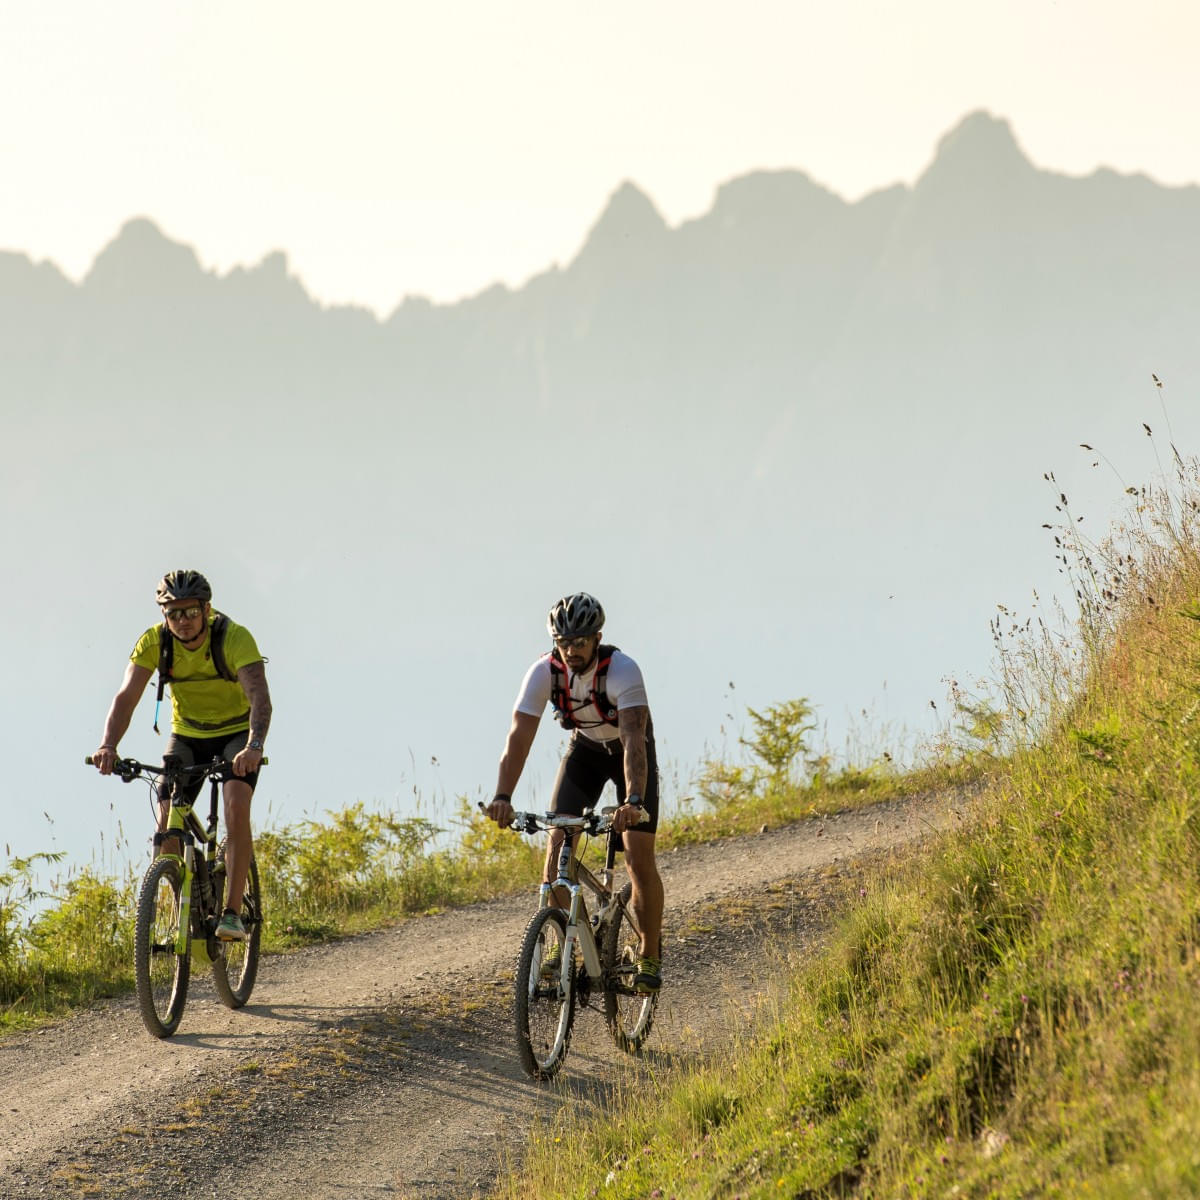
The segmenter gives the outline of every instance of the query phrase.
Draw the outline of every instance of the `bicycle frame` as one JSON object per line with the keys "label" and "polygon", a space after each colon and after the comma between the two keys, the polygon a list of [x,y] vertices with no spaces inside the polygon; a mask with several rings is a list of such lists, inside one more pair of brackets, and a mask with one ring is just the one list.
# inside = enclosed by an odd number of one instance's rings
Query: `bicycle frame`
{"label": "bicycle frame", "polygon": [[[164,762],[163,778],[169,787],[169,811],[166,829],[153,835],[156,851],[168,840],[178,838],[182,846],[182,853],[166,855],[180,860],[183,866],[179,927],[175,949],[178,954],[188,953],[192,938],[192,920],[191,905],[194,879],[199,881],[199,893],[206,941],[214,935],[218,909],[222,897],[213,894],[216,871],[218,815],[218,795],[221,776],[213,770],[219,759],[203,768],[210,781],[210,811],[207,829],[195,812],[194,801],[187,798],[182,789],[182,773],[199,768],[184,768],[176,761]],[[204,845],[203,857],[197,859],[196,844]]]}
{"label": "bicycle frame", "polygon": [[[610,831],[606,851],[606,861],[599,878],[575,856],[575,845],[579,833],[588,827],[588,817],[561,817],[548,814],[541,822],[546,826],[562,830],[564,834],[558,857],[557,877],[553,882],[541,884],[539,890],[539,908],[556,906],[554,891],[560,887],[568,892],[566,937],[560,986],[565,989],[568,983],[575,945],[579,947],[587,974],[594,980],[601,981],[603,970],[594,930],[611,918],[613,910],[620,902],[611,885],[615,859],[615,845]],[[594,918],[589,915],[584,892],[585,887],[593,892],[600,903]]]}

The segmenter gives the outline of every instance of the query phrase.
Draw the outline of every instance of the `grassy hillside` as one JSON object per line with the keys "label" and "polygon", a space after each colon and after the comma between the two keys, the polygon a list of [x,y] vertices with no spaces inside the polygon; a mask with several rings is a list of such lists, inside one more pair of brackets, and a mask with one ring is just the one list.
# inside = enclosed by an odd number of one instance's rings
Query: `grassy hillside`
{"label": "grassy hillside", "polygon": [[567,1105],[535,1141],[525,1173],[500,1192],[503,1197],[980,1197],[1179,1196],[1200,1194],[1200,504],[1195,469],[1182,466],[1170,489],[1136,494],[1128,523],[1101,547],[1081,542],[1065,496],[1057,539],[1064,570],[1076,585],[1080,619],[1070,637],[1041,620],[996,624],[1000,668],[994,705],[968,705],[995,752],[974,825],[847,897],[847,914],[824,954],[793,979],[787,1007],[750,1041],[701,1069],[667,1077],[632,1072],[615,1115]]}

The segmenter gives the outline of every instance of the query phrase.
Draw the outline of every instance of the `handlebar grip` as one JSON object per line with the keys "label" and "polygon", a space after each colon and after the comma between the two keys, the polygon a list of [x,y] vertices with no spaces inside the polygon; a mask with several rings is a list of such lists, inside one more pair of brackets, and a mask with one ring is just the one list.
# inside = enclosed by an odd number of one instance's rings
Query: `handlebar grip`
{"label": "handlebar grip", "polygon": [[[95,756],[87,755],[84,760],[85,765],[92,766],[96,765],[97,760]],[[114,759],[114,765],[120,763],[121,759],[118,757]]]}

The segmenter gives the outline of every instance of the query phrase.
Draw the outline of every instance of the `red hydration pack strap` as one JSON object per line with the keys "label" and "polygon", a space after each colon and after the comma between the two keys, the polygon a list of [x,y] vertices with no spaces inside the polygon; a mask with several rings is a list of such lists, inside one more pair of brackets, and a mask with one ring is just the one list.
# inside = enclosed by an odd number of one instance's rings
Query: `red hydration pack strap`
{"label": "red hydration pack strap", "polygon": [[[568,685],[568,668],[555,649],[547,655],[552,677],[551,702],[557,719],[564,728],[574,729],[582,726],[573,709],[571,691]],[[616,707],[606,694],[607,675],[612,656],[618,647],[602,645],[597,650],[598,659],[589,699],[595,707],[600,718],[599,722],[588,722],[589,727],[594,727],[598,724],[617,725],[618,715]]]}

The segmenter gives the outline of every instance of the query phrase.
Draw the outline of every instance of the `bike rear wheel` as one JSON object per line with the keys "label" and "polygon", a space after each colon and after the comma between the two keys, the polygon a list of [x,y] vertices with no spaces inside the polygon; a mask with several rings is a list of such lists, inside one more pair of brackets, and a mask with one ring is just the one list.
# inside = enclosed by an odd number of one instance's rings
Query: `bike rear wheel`
{"label": "bike rear wheel", "polygon": [[135,927],[135,978],[139,1010],[148,1032],[159,1038],[169,1037],[178,1027],[186,1000],[190,976],[190,955],[176,953],[180,928],[180,908],[183,871],[182,864],[173,857],[160,857],[153,862],[144,877],[138,899]]}
{"label": "bike rear wheel", "polygon": [[601,944],[605,1016],[614,1041],[621,1050],[635,1054],[640,1051],[650,1033],[658,998],[657,993],[643,995],[635,992],[634,985],[640,954],[640,937],[628,912],[632,884],[626,883],[618,893],[618,901],[604,929]]}
{"label": "bike rear wheel", "polygon": [[[246,941],[216,942],[217,954],[212,963],[214,987],[223,1003],[228,1007],[234,1009],[244,1006],[250,998],[257,975],[262,927],[262,906],[256,860],[251,856],[240,914],[246,930]],[[217,878],[223,883],[225,876],[224,866],[226,846],[223,842],[217,851],[218,859]],[[219,895],[216,902],[219,910],[224,897]]]}
{"label": "bike rear wheel", "polygon": [[575,965],[571,961],[566,972],[552,964],[564,962],[566,947],[566,914],[559,908],[543,908],[536,913],[526,929],[518,963],[516,983],[516,1025],[518,1050],[524,1069],[535,1079],[548,1080],[558,1072],[567,1054],[575,1011]]}

